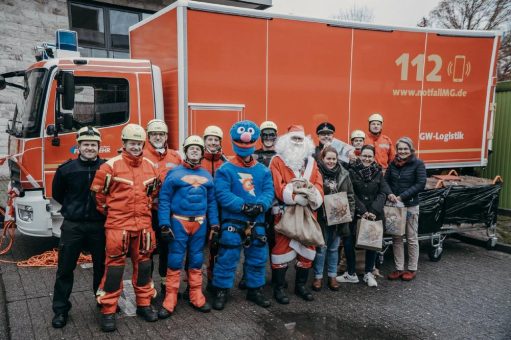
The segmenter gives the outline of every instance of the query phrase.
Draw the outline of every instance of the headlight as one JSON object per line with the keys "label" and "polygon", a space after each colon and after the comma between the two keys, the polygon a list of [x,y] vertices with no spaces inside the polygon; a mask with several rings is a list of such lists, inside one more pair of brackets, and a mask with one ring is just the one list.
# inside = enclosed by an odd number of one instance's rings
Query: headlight
{"label": "headlight", "polygon": [[18,216],[22,221],[27,222],[32,222],[33,220],[33,208],[30,206],[19,205],[18,208]]}

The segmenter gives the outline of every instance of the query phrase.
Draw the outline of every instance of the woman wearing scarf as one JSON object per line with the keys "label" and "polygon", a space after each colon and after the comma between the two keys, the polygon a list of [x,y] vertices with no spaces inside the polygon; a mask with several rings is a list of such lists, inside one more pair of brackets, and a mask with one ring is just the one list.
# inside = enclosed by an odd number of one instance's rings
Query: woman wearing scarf
{"label": "woman wearing scarf", "polygon": [[[384,180],[382,170],[380,166],[375,160],[375,148],[371,145],[365,145],[361,148],[359,158],[350,168],[350,176],[353,186],[355,194],[356,210],[356,220],[352,223],[355,227],[358,219],[363,218],[371,220],[382,220],[384,216],[384,207],[387,195],[389,190]],[[370,287],[377,287],[377,282],[372,272],[374,267],[377,254],[375,250],[366,250],[365,261],[365,274],[362,280]],[[350,273],[348,267],[348,272],[338,278],[346,277],[346,282],[350,282],[350,276],[354,275],[355,269]]]}
{"label": "woman wearing scarf", "polygon": [[[351,238],[350,234],[349,223],[345,223],[333,225],[328,225],[326,214],[325,204],[318,210],[318,221],[321,226],[325,242],[324,246],[317,247],[316,252],[316,256],[313,264],[314,274],[314,279],[312,285],[312,290],[319,291],[322,287],[323,274],[325,263],[327,261],[328,279],[328,287],[332,290],[337,291],[339,286],[336,280],[340,238],[347,239]],[[346,192],[352,219],[355,208],[354,194],[348,171],[339,163],[336,149],[331,146],[325,146],[322,150],[319,156],[318,166],[323,178],[323,187],[325,196],[331,194],[342,192]]]}
{"label": "woman wearing scarf", "polygon": [[396,149],[397,153],[396,157],[390,164],[385,175],[385,179],[390,187],[392,193],[388,195],[388,200],[395,203],[402,202],[407,209],[406,224],[406,236],[408,247],[408,270],[404,271],[405,266],[403,237],[393,237],[393,248],[395,267],[395,271],[388,275],[388,280],[394,280],[401,279],[405,281],[409,281],[414,279],[416,275],[419,252],[418,238],[419,194],[425,187],[427,178],[425,166],[423,162],[415,156],[415,151],[412,140],[408,137],[401,137],[396,144]]}

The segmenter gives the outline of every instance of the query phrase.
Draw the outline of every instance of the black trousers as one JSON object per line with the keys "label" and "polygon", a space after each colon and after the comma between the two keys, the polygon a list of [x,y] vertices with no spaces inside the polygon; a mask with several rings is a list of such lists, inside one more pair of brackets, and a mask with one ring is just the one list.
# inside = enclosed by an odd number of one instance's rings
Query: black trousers
{"label": "black trousers", "polygon": [[[168,256],[168,243],[161,240],[161,228],[159,227],[158,212],[153,210],[152,213],[152,227],[155,232],[157,249],[159,256],[158,271],[161,278],[166,277],[167,270]],[[152,272],[154,269],[154,260],[152,263]],[[154,257],[154,251],[152,255]]]}
{"label": "black trousers", "polygon": [[55,314],[66,313],[70,310],[72,305],[69,300],[72,291],[74,278],[74,272],[81,250],[87,250],[91,253],[93,264],[93,291],[95,295],[104,273],[105,253],[105,234],[103,221],[85,221],[79,222],[64,220],[61,229],[61,235],[59,245],[58,267],[55,280],[53,302],[53,310]]}

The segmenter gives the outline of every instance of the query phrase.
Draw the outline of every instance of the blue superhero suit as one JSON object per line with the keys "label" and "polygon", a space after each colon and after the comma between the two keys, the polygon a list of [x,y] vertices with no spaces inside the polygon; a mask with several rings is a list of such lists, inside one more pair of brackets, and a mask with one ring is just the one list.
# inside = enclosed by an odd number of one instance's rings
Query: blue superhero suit
{"label": "blue superhero suit", "polygon": [[[246,284],[249,289],[262,287],[265,283],[265,272],[268,253],[265,231],[265,211],[269,209],[274,198],[274,191],[271,173],[264,165],[257,162],[252,158],[247,162],[242,159],[254,153],[255,142],[259,136],[259,129],[253,122],[247,121],[235,123],[231,130],[231,134],[234,149],[237,155],[231,162],[223,164],[218,170],[215,176],[215,191],[217,201],[222,211],[220,246],[219,252],[213,272],[213,285],[217,288],[223,289],[232,288],[234,281],[237,265],[240,258],[241,249],[243,246],[245,259],[244,266]],[[257,216],[249,217],[242,211],[245,204],[258,204],[262,205],[262,210]],[[251,230],[247,222],[254,223]],[[246,231],[250,231],[248,238]]]}
{"label": "blue superhero suit", "polygon": [[[160,226],[170,225],[175,237],[169,244],[168,267],[172,269],[182,269],[184,257],[188,249],[189,267],[195,269],[201,269],[203,261],[203,249],[205,242],[207,225],[218,225],[218,214],[212,177],[207,170],[200,167],[192,169],[184,165],[180,165],[168,173],[162,186],[159,196],[159,203],[158,216]],[[197,230],[187,231],[182,217],[201,217],[208,217],[197,221],[201,225]]]}
{"label": "blue superhero suit", "polygon": [[160,192],[158,214],[160,227],[169,225],[175,237],[169,242],[168,265],[166,280],[166,294],[162,305],[165,313],[163,317],[167,317],[173,312],[177,302],[177,294],[179,287],[181,270],[186,253],[188,252],[188,280],[190,291],[190,301],[194,307],[204,312],[210,309],[202,292],[202,277],[203,249],[206,239],[207,225],[218,225],[218,213],[215,197],[213,180],[209,172],[199,166],[192,168],[188,163],[184,163],[168,173]]}

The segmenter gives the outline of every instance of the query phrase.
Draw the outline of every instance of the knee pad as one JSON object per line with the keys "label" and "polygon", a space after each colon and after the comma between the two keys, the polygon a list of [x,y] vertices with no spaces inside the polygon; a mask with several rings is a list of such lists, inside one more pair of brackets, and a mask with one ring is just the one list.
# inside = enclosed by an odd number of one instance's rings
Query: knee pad
{"label": "knee pad", "polygon": [[140,287],[147,285],[150,282],[151,278],[151,262],[152,261],[149,260],[145,261],[139,262],[138,267],[138,272],[136,285]]}
{"label": "knee pad", "polygon": [[121,285],[122,278],[124,271],[125,266],[123,265],[119,265],[121,266],[108,266],[106,269],[106,276],[105,283],[103,289],[106,293],[114,292],[120,289]]}

